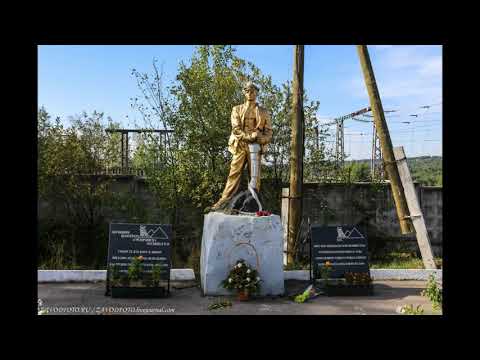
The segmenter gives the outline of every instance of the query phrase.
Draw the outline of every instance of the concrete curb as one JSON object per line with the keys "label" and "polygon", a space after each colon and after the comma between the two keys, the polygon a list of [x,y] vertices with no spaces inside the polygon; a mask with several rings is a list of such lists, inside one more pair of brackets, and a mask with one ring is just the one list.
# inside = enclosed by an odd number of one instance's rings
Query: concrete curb
{"label": "concrete curb", "polygon": [[284,271],[284,280],[309,280],[309,270],[291,270],[289,271]]}
{"label": "concrete curb", "polygon": [[[85,282],[106,281],[106,270],[38,270],[38,283],[49,282]],[[374,280],[428,280],[429,275],[433,274],[438,281],[442,281],[442,270],[408,269],[370,269],[371,275]],[[193,269],[171,269],[171,281],[191,281],[195,280]],[[293,270],[291,271],[284,271],[284,280],[309,280],[309,270]]]}
{"label": "concrete curb", "polygon": [[[371,277],[375,280],[428,280],[429,275],[434,275],[436,280],[441,281],[442,279],[442,269],[435,270],[417,269],[370,269]],[[284,271],[284,280],[309,280],[309,270],[294,270],[292,271]]]}
{"label": "concrete curb", "polygon": [[[106,281],[106,270],[37,270],[38,276],[37,278],[39,283],[48,282],[85,282]],[[195,280],[195,276],[192,269],[171,269],[170,277],[171,281],[184,281]]]}
{"label": "concrete curb", "polygon": [[370,269],[371,277],[375,280],[428,280],[429,276],[432,275],[434,276],[436,280],[441,281],[442,279],[442,269],[433,270],[421,269]]}

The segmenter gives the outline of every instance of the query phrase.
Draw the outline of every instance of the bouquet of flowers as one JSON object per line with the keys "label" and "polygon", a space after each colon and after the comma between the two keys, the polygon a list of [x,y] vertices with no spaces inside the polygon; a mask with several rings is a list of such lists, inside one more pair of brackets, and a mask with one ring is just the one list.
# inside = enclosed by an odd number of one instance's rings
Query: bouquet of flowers
{"label": "bouquet of flowers", "polygon": [[325,285],[328,286],[329,284],[330,274],[332,270],[332,264],[330,261],[326,261],[324,265],[320,268],[320,273]]}
{"label": "bouquet of flowers", "polygon": [[248,294],[257,293],[260,289],[260,278],[257,271],[248,265],[248,264],[242,259],[237,261],[235,265],[229,273],[227,278],[222,282],[222,286],[227,289],[232,290],[237,290],[239,297],[248,297]]}
{"label": "bouquet of flowers", "polygon": [[304,292],[294,297],[294,301],[298,303],[303,303],[308,300],[316,297],[319,295],[315,290],[315,289],[312,284],[311,286],[310,284]]}
{"label": "bouquet of flowers", "polygon": [[347,283],[352,285],[356,285],[369,286],[372,282],[372,280],[368,272],[367,273],[359,272],[346,272],[345,274],[345,278]]}
{"label": "bouquet of flowers", "polygon": [[271,212],[267,211],[256,211],[256,216],[270,216],[271,214]]}

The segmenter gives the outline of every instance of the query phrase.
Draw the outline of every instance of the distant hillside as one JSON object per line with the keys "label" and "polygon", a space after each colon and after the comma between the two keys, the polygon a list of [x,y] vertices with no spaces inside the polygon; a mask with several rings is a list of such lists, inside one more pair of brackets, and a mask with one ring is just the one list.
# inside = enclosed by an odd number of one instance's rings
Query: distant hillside
{"label": "distant hillside", "polygon": [[[414,181],[418,181],[424,185],[435,186],[442,186],[442,156],[423,156],[419,157],[408,158],[407,160],[412,177]],[[361,160],[356,160],[346,161],[347,164],[352,162],[357,163],[363,163],[370,164],[370,159],[363,159]]]}

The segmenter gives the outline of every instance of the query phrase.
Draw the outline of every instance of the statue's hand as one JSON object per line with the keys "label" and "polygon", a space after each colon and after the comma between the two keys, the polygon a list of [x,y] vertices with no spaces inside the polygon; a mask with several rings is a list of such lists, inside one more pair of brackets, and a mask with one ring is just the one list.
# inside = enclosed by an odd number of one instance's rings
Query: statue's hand
{"label": "statue's hand", "polygon": [[254,142],[256,141],[258,133],[257,135],[257,132],[253,132],[250,136],[251,141]]}

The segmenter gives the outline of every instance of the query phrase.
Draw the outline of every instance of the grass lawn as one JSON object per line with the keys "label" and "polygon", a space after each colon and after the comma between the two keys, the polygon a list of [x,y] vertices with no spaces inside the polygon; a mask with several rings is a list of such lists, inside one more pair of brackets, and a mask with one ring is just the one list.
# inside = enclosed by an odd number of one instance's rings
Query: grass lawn
{"label": "grass lawn", "polygon": [[[423,263],[421,259],[409,253],[393,252],[381,258],[377,259],[372,259],[370,262],[370,267],[374,269],[423,269],[424,267]],[[442,259],[437,257],[433,260],[435,260],[437,267],[442,268]]]}

